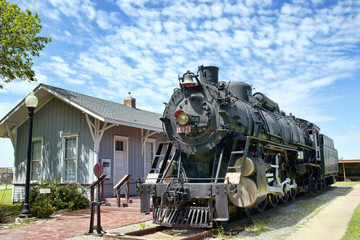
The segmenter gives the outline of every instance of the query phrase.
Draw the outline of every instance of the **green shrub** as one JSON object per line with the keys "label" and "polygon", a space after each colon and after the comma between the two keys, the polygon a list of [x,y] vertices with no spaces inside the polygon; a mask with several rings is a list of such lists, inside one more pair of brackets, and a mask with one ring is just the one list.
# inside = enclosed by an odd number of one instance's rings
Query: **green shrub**
{"label": "green shrub", "polygon": [[[30,205],[36,208],[32,213],[37,217],[44,216],[40,208],[43,205],[39,204],[47,197],[49,203],[51,207],[57,210],[65,209],[69,211],[83,209],[89,206],[89,200],[86,196],[86,191],[80,184],[70,183],[66,185],[60,185],[58,181],[61,178],[57,177],[53,183],[49,183],[49,181],[45,180],[31,189],[29,199]],[[40,189],[44,188],[49,188],[51,192],[50,194],[40,194]],[[45,206],[45,212],[46,210],[46,204]]]}
{"label": "green shrub", "polygon": [[54,207],[50,204],[48,204],[46,200],[42,201],[36,202],[35,203],[31,205],[31,213],[35,216],[39,218],[47,218],[56,211],[56,208]]}
{"label": "green shrub", "polygon": [[5,221],[5,217],[6,207],[5,205],[0,203],[0,223],[4,223]]}

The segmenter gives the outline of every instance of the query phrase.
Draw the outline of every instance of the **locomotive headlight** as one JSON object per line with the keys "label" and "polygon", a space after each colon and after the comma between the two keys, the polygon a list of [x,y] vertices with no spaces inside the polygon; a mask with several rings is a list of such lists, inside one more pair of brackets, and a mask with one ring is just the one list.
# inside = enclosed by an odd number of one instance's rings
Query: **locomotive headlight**
{"label": "locomotive headlight", "polygon": [[180,110],[179,110],[175,112],[174,116],[179,124],[182,125],[184,125],[188,123],[189,121],[189,117],[184,111]]}

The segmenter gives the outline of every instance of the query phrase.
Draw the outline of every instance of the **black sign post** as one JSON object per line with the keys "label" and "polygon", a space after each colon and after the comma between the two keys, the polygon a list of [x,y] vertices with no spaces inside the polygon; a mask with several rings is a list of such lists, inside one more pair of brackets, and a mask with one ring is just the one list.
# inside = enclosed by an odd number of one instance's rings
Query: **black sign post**
{"label": "black sign post", "polygon": [[[103,236],[103,233],[107,233],[102,229],[101,225],[101,221],[100,210],[101,203],[105,203],[100,200],[100,178],[103,173],[104,169],[101,163],[96,163],[94,167],[94,173],[97,178],[98,178],[97,185],[97,191],[98,195],[96,201],[92,201],[91,204],[91,212],[90,223],[89,232],[87,233],[85,233],[85,235],[89,235],[93,234],[94,227],[97,231],[96,236]],[[95,204],[97,207],[97,226],[94,226],[94,212]]]}

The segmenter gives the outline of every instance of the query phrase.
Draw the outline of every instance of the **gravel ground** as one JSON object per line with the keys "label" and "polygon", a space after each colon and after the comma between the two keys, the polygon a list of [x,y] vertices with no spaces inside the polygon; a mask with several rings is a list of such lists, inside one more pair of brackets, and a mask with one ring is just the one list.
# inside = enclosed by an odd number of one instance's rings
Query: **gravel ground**
{"label": "gravel ground", "polygon": [[[144,225],[146,227],[144,228],[149,228],[154,227],[159,225],[157,225],[152,223],[152,220],[141,223],[133,224],[109,230],[107,228],[106,232],[110,234],[121,234],[133,231],[140,230],[141,230]],[[95,235],[83,235],[81,236],[76,237],[72,238],[67,239],[69,240],[99,240],[103,238],[98,237]],[[96,233],[96,230],[94,230],[94,233]]]}
{"label": "gravel ground", "polygon": [[[348,193],[351,189],[351,187],[332,187],[326,190],[321,194],[317,196],[307,196],[292,203],[287,206],[280,206],[273,212],[269,214],[251,217],[253,224],[251,224],[244,229],[246,230],[237,234],[235,233],[228,238],[232,239],[241,239],[274,240],[278,240],[285,239],[301,228],[305,226],[308,221],[316,215],[338,196]],[[230,225],[230,229],[239,229],[241,226],[232,225]]]}
{"label": "gravel ground", "polygon": [[[280,205],[270,214],[265,212],[264,214],[256,215],[251,218],[252,224],[246,227],[244,231],[237,232],[236,229],[243,229],[244,225],[236,225],[236,223],[230,224],[228,228],[233,234],[228,235],[221,239],[240,239],[273,240],[280,240],[285,239],[304,226],[305,226],[308,221],[316,215],[338,196],[344,195],[351,190],[351,187],[331,187],[328,189],[324,190],[324,192],[317,196],[307,196],[301,199],[299,199],[286,206]],[[107,230],[108,233],[118,234],[143,229],[140,223],[137,224],[129,225],[114,229]],[[83,239],[87,240],[94,239],[98,240],[103,238],[90,235],[77,236],[79,237],[70,238],[70,240],[79,240]],[[143,223],[147,228],[157,226],[151,222],[153,221],[148,221]],[[166,236],[160,237],[163,239],[176,239],[170,235],[170,238],[166,238]]]}

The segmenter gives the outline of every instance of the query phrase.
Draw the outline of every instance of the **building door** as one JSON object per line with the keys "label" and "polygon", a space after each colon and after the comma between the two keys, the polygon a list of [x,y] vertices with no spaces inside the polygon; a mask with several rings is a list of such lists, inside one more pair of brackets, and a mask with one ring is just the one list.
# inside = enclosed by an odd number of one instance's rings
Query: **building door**
{"label": "building door", "polygon": [[[113,184],[116,185],[127,173],[128,175],[128,139],[127,137],[115,136],[114,139],[114,172],[113,176],[114,176]],[[122,188],[121,194],[125,194],[125,187]]]}

